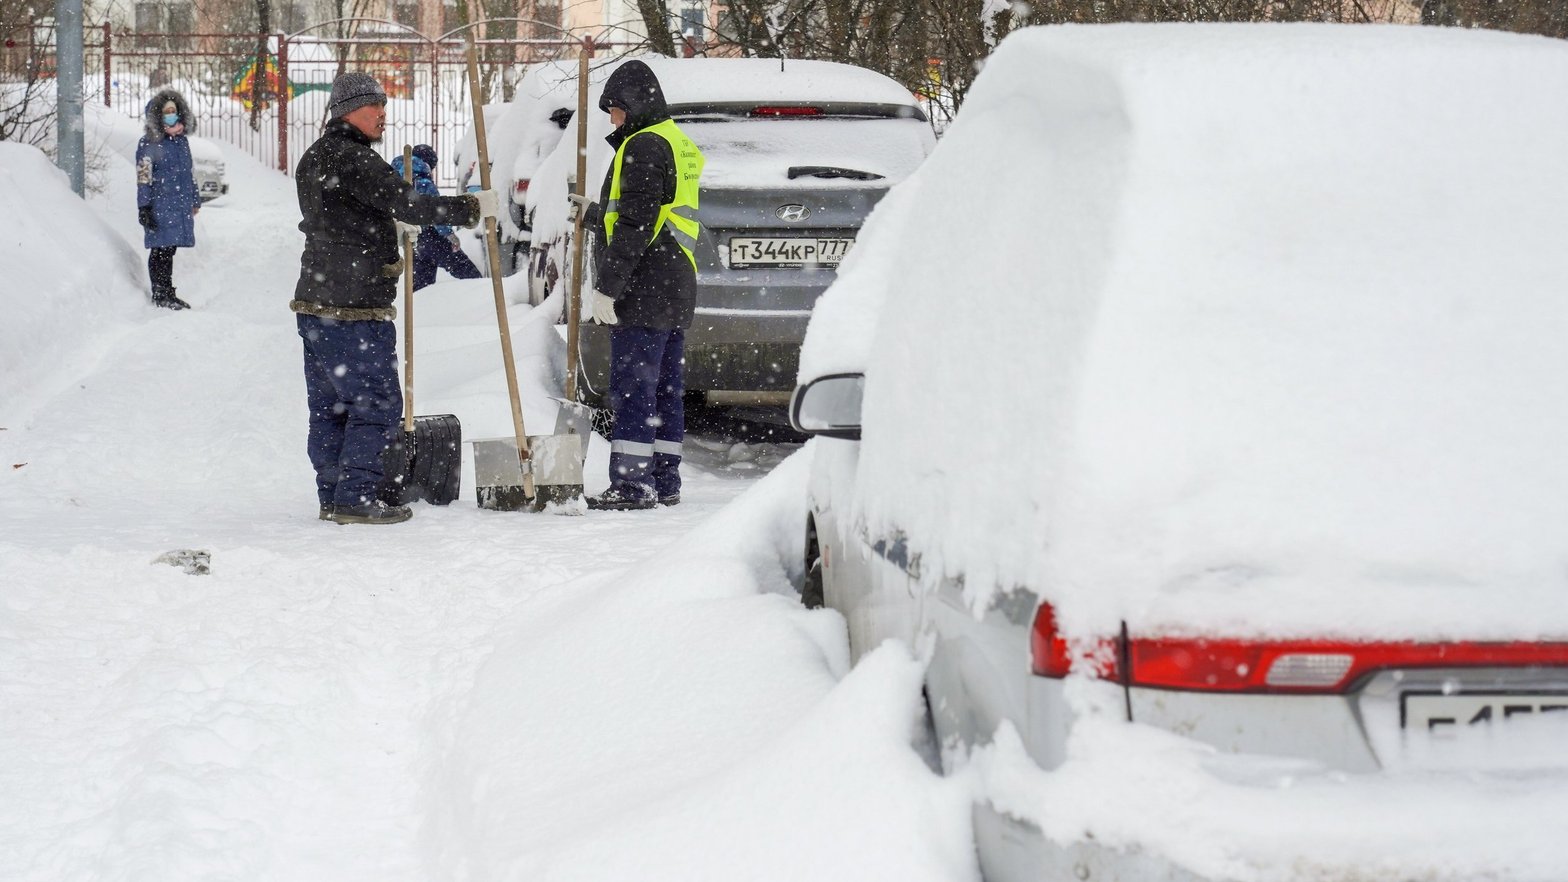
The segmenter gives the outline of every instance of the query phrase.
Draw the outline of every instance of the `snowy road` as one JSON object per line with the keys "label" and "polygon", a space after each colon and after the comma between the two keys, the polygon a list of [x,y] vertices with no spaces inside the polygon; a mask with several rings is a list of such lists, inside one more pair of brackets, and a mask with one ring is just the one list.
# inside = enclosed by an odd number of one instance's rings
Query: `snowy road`
{"label": "snowy road", "polygon": [[[679,508],[575,518],[478,511],[466,473],[463,499],[447,509],[418,506],[412,523],[379,530],[320,523],[304,443],[305,406],[293,317],[287,310],[300,241],[292,183],[227,150],[232,194],[201,213],[196,250],[179,252],[175,282],[194,310],[178,314],[117,304],[125,320],[82,322],[85,345],[70,347],[43,384],[0,409],[0,726],[0,878],[8,880],[317,880],[733,878],[960,879],[974,875],[964,785],[931,776],[908,745],[919,695],[919,666],[891,646],[848,675],[842,619],[801,609],[795,597],[805,452],[766,472],[794,447],[696,439]],[[95,203],[118,232],[139,246],[127,189],[117,185]],[[210,576],[151,562],[164,551],[209,550]],[[603,449],[590,456],[590,490],[603,481]]]}

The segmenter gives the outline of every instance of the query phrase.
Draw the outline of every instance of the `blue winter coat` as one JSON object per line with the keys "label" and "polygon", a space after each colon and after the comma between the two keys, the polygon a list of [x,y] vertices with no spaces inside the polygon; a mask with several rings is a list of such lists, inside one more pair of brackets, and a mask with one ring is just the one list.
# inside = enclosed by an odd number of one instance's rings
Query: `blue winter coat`
{"label": "blue winter coat", "polygon": [[[201,203],[194,178],[192,157],[188,140],[184,135],[167,136],[155,114],[160,113],[162,102],[156,97],[148,106],[145,134],[139,141],[136,154],[138,207],[152,205],[156,227],[144,231],[144,246],[148,248],[169,247],[195,247],[193,208]],[[179,104],[188,131],[193,123],[182,99]]]}
{"label": "blue winter coat", "polygon": [[[441,195],[438,185],[433,181],[432,171],[427,163],[416,155],[413,159],[413,179],[416,192],[429,195],[437,196]],[[393,169],[400,177],[404,175],[403,162],[403,156],[394,156],[390,163]],[[436,224],[434,228],[436,234],[444,238],[451,235],[453,229],[450,225]]]}

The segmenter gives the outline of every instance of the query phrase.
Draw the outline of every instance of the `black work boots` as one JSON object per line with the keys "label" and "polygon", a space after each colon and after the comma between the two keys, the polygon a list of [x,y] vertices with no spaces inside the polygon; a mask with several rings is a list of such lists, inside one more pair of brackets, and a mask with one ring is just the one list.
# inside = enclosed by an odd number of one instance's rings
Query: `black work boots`
{"label": "black work boots", "polygon": [[189,304],[176,296],[176,289],[172,287],[165,288],[153,288],[152,293],[152,303],[156,306],[176,310],[183,310],[191,308]]}
{"label": "black work boots", "polygon": [[412,516],[412,510],[406,506],[390,506],[378,499],[367,504],[354,506],[338,505],[322,505],[321,519],[329,520],[342,525],[357,524],[382,525],[399,523],[409,520]]}

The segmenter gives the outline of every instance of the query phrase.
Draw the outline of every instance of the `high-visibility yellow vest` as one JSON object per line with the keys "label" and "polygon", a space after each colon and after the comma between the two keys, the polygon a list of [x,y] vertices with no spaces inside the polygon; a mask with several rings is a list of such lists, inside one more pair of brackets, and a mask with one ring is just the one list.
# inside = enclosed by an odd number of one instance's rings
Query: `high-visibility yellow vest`
{"label": "high-visibility yellow vest", "polygon": [[615,153],[608,205],[603,215],[606,241],[611,241],[619,214],[618,204],[621,193],[622,167],[626,148],[633,138],[646,134],[658,135],[669,143],[675,160],[677,175],[676,192],[673,201],[662,206],[649,239],[650,244],[665,226],[669,225],[673,237],[696,269],[694,251],[700,227],[696,218],[699,204],[699,183],[705,160],[699,148],[669,119],[640,130],[627,137]]}

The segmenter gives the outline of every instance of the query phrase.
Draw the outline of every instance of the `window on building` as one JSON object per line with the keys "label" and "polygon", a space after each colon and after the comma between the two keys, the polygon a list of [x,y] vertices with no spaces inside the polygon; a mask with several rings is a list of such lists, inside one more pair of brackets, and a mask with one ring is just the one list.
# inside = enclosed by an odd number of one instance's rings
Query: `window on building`
{"label": "window on building", "polygon": [[419,4],[415,2],[402,2],[394,3],[394,21],[415,28],[419,27]]}
{"label": "window on building", "polygon": [[706,9],[700,4],[687,3],[680,8],[680,32],[686,37],[702,37],[706,30]]}
{"label": "window on building", "polygon": [[162,32],[164,24],[164,11],[161,4],[150,2],[140,2],[135,4],[135,28],[137,32],[146,33]]}
{"label": "window on building", "polygon": [[166,31],[170,33],[183,34],[193,33],[195,29],[194,10],[190,4],[177,3],[167,7],[166,26]]}

